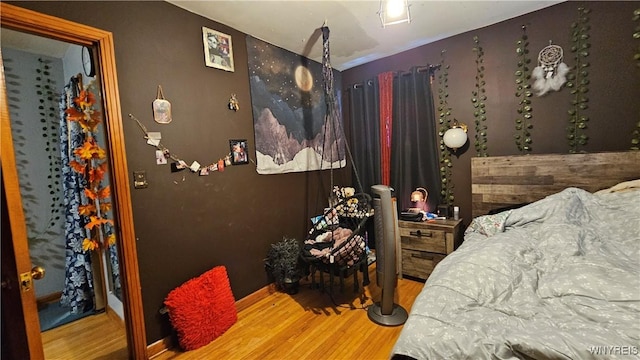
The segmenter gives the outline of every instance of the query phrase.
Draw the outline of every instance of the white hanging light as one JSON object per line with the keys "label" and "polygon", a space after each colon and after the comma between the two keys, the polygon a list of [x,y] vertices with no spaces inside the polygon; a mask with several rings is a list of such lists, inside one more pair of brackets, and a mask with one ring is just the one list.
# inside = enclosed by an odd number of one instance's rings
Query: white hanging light
{"label": "white hanging light", "polygon": [[454,119],[453,123],[450,129],[446,131],[443,137],[443,140],[446,146],[454,150],[454,151],[463,146],[467,141],[467,126],[461,123],[459,124],[457,120]]}
{"label": "white hanging light", "polygon": [[407,23],[411,22],[408,0],[380,0],[380,7],[378,12],[383,28],[389,25],[397,24],[406,22]]}

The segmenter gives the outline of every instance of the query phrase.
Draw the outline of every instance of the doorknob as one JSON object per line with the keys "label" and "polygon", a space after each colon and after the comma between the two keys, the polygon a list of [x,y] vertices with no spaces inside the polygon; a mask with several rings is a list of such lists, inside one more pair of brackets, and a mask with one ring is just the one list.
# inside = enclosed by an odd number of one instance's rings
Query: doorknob
{"label": "doorknob", "polygon": [[31,275],[33,279],[38,280],[42,279],[45,275],[45,270],[43,267],[39,266],[36,266],[31,269]]}
{"label": "doorknob", "polygon": [[45,269],[40,266],[34,266],[30,272],[20,273],[20,283],[22,292],[30,291],[32,287],[32,279],[37,279],[35,280],[42,279],[45,275]]}

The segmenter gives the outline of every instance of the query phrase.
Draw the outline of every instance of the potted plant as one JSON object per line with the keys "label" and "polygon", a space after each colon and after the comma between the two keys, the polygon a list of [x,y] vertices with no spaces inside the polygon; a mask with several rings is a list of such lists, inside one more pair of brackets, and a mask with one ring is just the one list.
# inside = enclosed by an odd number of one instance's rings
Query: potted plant
{"label": "potted plant", "polygon": [[272,245],[265,260],[266,269],[273,278],[277,288],[290,294],[297,293],[301,276],[300,268],[298,262],[300,254],[300,247],[297,239],[282,237],[284,239]]}

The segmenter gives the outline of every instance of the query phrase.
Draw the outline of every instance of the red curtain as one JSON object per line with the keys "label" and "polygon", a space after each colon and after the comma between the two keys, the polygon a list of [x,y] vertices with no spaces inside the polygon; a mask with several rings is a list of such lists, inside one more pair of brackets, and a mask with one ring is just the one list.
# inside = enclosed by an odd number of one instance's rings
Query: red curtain
{"label": "red curtain", "polygon": [[379,85],[380,107],[380,138],[381,160],[381,184],[389,186],[390,184],[391,166],[390,168],[391,153],[392,125],[393,101],[393,72],[386,72],[378,75]]}

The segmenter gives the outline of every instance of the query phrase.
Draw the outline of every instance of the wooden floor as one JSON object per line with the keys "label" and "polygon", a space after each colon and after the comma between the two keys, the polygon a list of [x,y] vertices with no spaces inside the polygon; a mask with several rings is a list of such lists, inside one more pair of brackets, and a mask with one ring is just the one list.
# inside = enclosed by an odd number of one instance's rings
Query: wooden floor
{"label": "wooden floor", "polygon": [[104,312],[86,317],[68,324],[43,332],[42,337],[45,359],[62,360],[82,359],[87,360],[99,359],[110,360],[126,360],[128,356],[126,340],[126,330],[122,321],[111,317]]}
{"label": "wooden floor", "polygon": [[[247,359],[278,359],[367,360],[388,359],[392,348],[403,326],[393,327],[379,326],[368,319],[366,308],[375,301],[380,301],[381,294],[380,289],[375,283],[375,264],[369,268],[371,283],[363,292],[353,293],[351,276],[345,281],[343,293],[337,285],[333,288],[333,296],[311,287],[308,281],[303,283],[298,293],[294,295],[274,291],[267,297],[238,313],[238,320],[226,333],[206,346],[186,353],[176,349],[169,350],[155,356],[154,360],[218,359],[222,360]],[[103,313],[90,316],[42,333],[45,359],[83,359],[126,360],[127,356],[125,328],[122,323]],[[423,287],[423,283],[401,278],[395,293],[395,301],[409,311],[416,297]],[[328,287],[328,276],[324,276]]]}
{"label": "wooden floor", "polygon": [[[365,359],[388,359],[392,348],[403,326],[391,327],[379,326],[368,319],[366,308],[375,301],[380,301],[380,288],[375,285],[375,266],[370,266],[370,274],[371,284],[360,294],[353,292],[351,279],[345,282],[345,289],[342,294],[337,286],[333,292],[333,298],[328,294],[312,288],[307,284],[301,287],[299,293],[292,295],[279,292],[275,292],[248,308],[238,313],[238,321],[223,335],[206,346],[189,352],[170,350],[155,356],[154,360],[177,359],[181,360],[196,359],[276,359],[280,360],[285,359],[346,359],[350,360]],[[422,288],[423,283],[405,279],[400,279],[396,291],[395,301],[409,311],[416,297]]]}

